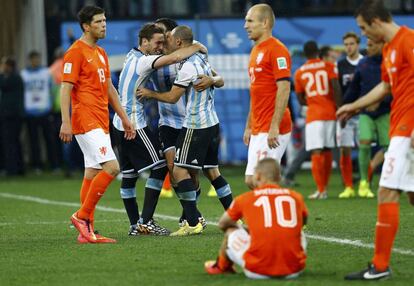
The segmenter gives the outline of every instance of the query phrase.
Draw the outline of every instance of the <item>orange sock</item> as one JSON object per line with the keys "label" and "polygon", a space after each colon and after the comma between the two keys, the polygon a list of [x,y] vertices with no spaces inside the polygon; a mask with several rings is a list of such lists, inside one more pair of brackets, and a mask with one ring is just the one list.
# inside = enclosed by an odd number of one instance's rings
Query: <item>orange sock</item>
{"label": "orange sock", "polygon": [[353,187],[352,174],[352,159],[350,155],[345,155],[340,157],[340,167],[342,176],[346,187]]}
{"label": "orange sock", "polygon": [[171,187],[170,176],[168,172],[167,174],[164,181],[162,188],[167,190],[171,190]]}
{"label": "orange sock", "polygon": [[371,164],[371,162],[368,166],[368,182],[371,182],[372,181],[373,171]]}
{"label": "orange sock", "polygon": [[311,157],[312,165],[312,174],[315,182],[317,186],[319,192],[323,192],[325,189],[325,180],[324,176],[325,168],[322,166],[326,166],[324,164],[324,155],[321,153],[312,153]]}
{"label": "orange sock", "polygon": [[220,253],[217,259],[217,263],[218,267],[222,270],[226,270],[230,268],[231,267],[233,263],[227,257],[221,253]]}
{"label": "orange sock", "polygon": [[331,175],[332,165],[333,158],[331,150],[326,150],[322,153],[324,157],[324,167],[325,165],[324,172],[324,182],[325,190],[328,185],[330,176]]}
{"label": "orange sock", "polygon": [[[87,195],[89,191],[92,180],[93,179],[90,179],[84,178],[82,184],[80,192],[80,199],[81,205],[85,202]],[[94,224],[93,223],[94,219],[94,212],[93,210],[91,214],[90,215],[90,219],[89,217],[90,223]]]}
{"label": "orange sock", "polygon": [[87,194],[86,198],[78,212],[78,218],[84,219],[91,220],[91,215],[94,211],[97,204],[99,200],[103,195],[107,188],[114,178],[114,177],[104,171],[100,171],[94,178],[91,183],[88,194]]}
{"label": "orange sock", "polygon": [[385,271],[389,265],[393,243],[398,229],[399,221],[399,203],[384,203],[379,205],[378,206],[378,216],[376,225],[375,248],[375,252],[373,260],[373,264],[378,271]]}

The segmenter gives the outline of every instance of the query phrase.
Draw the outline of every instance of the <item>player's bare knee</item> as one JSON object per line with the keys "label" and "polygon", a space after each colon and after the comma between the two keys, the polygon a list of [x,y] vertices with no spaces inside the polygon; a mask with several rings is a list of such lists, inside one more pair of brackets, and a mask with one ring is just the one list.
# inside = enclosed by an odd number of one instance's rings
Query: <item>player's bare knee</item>
{"label": "player's bare knee", "polygon": [[392,189],[381,187],[380,188],[378,192],[378,204],[389,203],[398,203],[399,201],[400,195],[400,191]]}
{"label": "player's bare knee", "polygon": [[211,181],[213,181],[221,175],[218,168],[211,168],[207,169],[203,169],[203,172],[206,177]]}
{"label": "player's bare knee", "polygon": [[102,166],[103,170],[112,176],[117,176],[120,172],[120,168],[118,162],[115,160],[107,162],[105,162]]}
{"label": "player's bare knee", "polygon": [[246,176],[245,179],[245,183],[248,187],[250,189],[254,189],[253,177],[251,176]]}

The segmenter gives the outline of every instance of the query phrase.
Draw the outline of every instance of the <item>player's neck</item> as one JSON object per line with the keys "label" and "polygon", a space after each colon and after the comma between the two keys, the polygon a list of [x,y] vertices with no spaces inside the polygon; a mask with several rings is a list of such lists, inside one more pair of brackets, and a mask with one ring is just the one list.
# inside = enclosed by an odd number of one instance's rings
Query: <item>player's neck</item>
{"label": "player's neck", "polygon": [[272,35],[271,31],[267,32],[266,32],[261,35],[255,42],[255,45],[258,45],[272,37]]}
{"label": "player's neck", "polygon": [[392,41],[392,40],[398,32],[400,28],[401,27],[394,22],[390,22],[392,23],[386,23],[383,28],[384,30],[384,41],[388,43]]}
{"label": "player's neck", "polygon": [[359,52],[356,53],[351,56],[347,56],[348,59],[352,61],[353,61],[357,60],[360,56]]}
{"label": "player's neck", "polygon": [[84,42],[88,45],[92,47],[94,47],[98,44],[95,43],[97,43],[97,39],[96,39],[85,33],[84,32],[80,38],[80,40]]}

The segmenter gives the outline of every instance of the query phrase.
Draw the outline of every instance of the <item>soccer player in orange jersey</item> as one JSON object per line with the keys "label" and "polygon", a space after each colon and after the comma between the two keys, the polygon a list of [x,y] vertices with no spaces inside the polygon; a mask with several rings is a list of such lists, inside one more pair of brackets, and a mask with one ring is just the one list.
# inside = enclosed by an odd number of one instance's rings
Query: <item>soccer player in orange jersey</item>
{"label": "soccer player in orange jersey", "polygon": [[312,173],[318,190],[308,198],[312,199],[327,199],[327,194],[326,189],[330,176],[332,164],[332,154],[331,149],[335,147],[335,142],[336,108],[340,105],[341,97],[341,93],[336,68],[334,64],[330,62],[324,61],[318,58],[319,53],[317,43],[313,41],[309,41],[304,44],[304,53],[308,61],[298,69],[295,74],[295,90],[300,104],[308,106],[306,118],[305,138],[306,146],[306,151],[311,151]]}
{"label": "soccer player in orange jersey", "polygon": [[244,28],[246,29],[249,39],[253,40],[255,44],[251,52],[249,66],[249,74],[251,83],[250,90],[250,106],[245,128],[243,139],[244,143],[249,146],[248,155],[248,161],[245,174],[245,182],[250,189],[254,189],[253,178],[254,170],[257,162],[261,159],[266,157],[275,158],[279,163],[285,151],[290,138],[291,128],[291,120],[290,113],[287,107],[290,91],[291,61],[289,53],[286,47],[277,39],[272,36],[272,29],[275,21],[275,17],[271,7],[266,4],[258,4],[251,7],[246,15]]}
{"label": "soccer player in orange jersey", "polygon": [[[108,102],[122,119],[122,123],[125,130],[125,138],[132,139],[136,136],[135,130],[119,102],[117,92],[111,81],[108,58],[105,50],[97,45],[98,40],[106,37],[106,24],[105,11],[101,8],[94,6],[85,6],[78,14],[79,22],[83,32],[82,36],[69,48],[64,57],[61,92],[61,105],[62,123],[60,133],[61,140],[66,143],[71,142],[73,133],[84,155],[85,167],[85,172],[80,194],[81,208],[71,216],[71,221],[80,233],[78,237],[78,242],[103,243],[112,243],[116,240],[103,237],[94,233],[93,224],[95,207],[107,188],[119,171],[119,165],[111,146],[109,131],[109,119]],[[72,101],[72,114],[70,115],[71,99]]]}
{"label": "soccer player in orange jersey", "polygon": [[[219,227],[226,233],[216,261],[206,261],[205,270],[210,274],[234,273],[234,262],[242,267],[246,276],[253,279],[282,278],[295,278],[304,270],[306,258],[306,241],[301,230],[307,219],[307,210],[302,196],[298,193],[279,186],[280,176],[279,164],[273,158],[265,158],[258,162],[253,179],[257,187],[253,190],[238,196],[233,202],[229,209],[224,213],[219,222]],[[236,222],[242,218],[247,224],[248,230]]]}
{"label": "soccer player in orange jersey", "polygon": [[414,205],[414,117],[411,113],[414,109],[414,31],[404,26],[397,25],[393,20],[391,15],[382,2],[373,0],[363,2],[356,12],[356,20],[363,34],[375,42],[384,42],[382,68],[382,81],[365,96],[352,103],[342,106],[336,113],[341,120],[346,120],[360,110],[374,103],[379,102],[387,95],[391,93],[393,97],[390,116],[390,144],[386,154],[381,175],[380,186],[378,193],[378,214],[376,227],[374,256],[367,269],[347,275],[344,279],[355,280],[375,280],[387,278],[392,274],[389,267],[392,248],[399,224],[399,201],[401,192],[406,192],[412,205]]}

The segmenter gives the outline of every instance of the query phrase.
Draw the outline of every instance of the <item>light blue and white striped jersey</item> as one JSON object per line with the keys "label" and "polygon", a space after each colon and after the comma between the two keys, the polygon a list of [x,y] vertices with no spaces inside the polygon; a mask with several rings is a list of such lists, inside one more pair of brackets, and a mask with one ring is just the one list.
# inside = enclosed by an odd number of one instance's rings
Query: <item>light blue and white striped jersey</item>
{"label": "light blue and white striped jersey", "polygon": [[198,93],[193,87],[193,84],[197,82],[198,76],[203,74],[209,76],[213,76],[211,67],[207,60],[206,54],[196,53],[180,64],[178,70],[177,76],[174,85],[186,88],[186,95],[187,100],[185,117],[183,126],[187,128],[196,129],[201,129],[213,126],[219,123],[214,104],[214,96],[215,92],[213,86],[206,89]]}
{"label": "light blue and white striped jersey", "polygon": [[[186,104],[184,95],[175,104],[165,103],[158,100],[158,108],[160,117],[159,122],[159,126],[168,126],[176,129],[180,129],[182,128],[185,116],[185,110]],[[153,83],[156,90],[160,92],[166,92],[170,91],[173,84],[176,78],[177,72],[177,65],[173,64],[174,65],[165,66],[159,69],[152,73],[151,79]]]}
{"label": "light blue and white striped jersey", "polygon": [[[120,102],[127,114],[132,124],[134,125],[135,129],[141,129],[147,126],[144,109],[143,101],[137,99],[135,92],[138,87],[145,86],[150,78],[152,72],[154,71],[153,64],[161,55],[145,55],[140,51],[134,47],[127,55],[120,76],[118,89]],[[114,128],[123,131],[122,121],[116,113],[113,119]]]}

